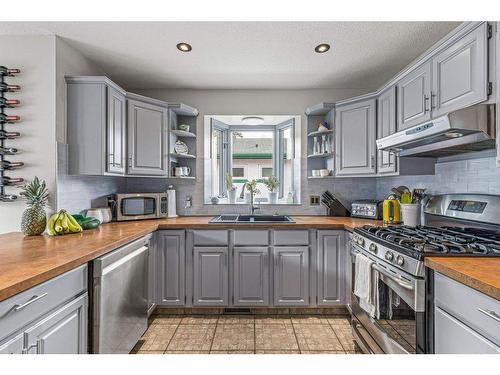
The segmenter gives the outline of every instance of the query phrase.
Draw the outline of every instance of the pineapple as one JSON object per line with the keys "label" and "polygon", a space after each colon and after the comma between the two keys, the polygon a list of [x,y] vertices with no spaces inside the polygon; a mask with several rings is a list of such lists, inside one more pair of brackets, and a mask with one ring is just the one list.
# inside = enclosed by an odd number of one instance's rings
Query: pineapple
{"label": "pineapple", "polygon": [[21,226],[22,232],[26,235],[38,235],[44,232],[46,225],[46,217],[45,208],[49,195],[48,191],[46,187],[46,182],[35,177],[31,183],[24,185],[22,194],[27,200],[28,208],[23,212]]}

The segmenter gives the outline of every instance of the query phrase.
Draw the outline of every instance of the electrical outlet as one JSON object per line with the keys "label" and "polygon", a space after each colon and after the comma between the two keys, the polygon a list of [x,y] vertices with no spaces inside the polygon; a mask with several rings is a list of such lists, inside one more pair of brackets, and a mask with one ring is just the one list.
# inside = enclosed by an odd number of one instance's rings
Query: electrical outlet
{"label": "electrical outlet", "polygon": [[320,196],[318,195],[310,195],[310,205],[313,206],[319,206],[320,204]]}

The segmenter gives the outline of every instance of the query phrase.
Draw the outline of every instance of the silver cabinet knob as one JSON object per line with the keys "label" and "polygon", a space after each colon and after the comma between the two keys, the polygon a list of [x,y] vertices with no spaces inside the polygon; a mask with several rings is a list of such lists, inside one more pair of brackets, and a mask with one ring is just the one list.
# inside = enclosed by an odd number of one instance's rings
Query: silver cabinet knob
{"label": "silver cabinet knob", "polygon": [[396,259],[397,264],[400,266],[402,266],[404,263],[404,258],[400,255],[398,255]]}
{"label": "silver cabinet knob", "polygon": [[385,259],[391,261],[393,260],[394,256],[394,254],[392,252],[388,251],[385,254]]}

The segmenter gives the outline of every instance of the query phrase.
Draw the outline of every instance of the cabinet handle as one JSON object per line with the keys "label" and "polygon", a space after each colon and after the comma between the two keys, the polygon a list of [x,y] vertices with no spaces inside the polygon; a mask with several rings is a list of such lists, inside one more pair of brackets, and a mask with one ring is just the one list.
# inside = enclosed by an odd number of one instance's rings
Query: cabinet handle
{"label": "cabinet handle", "polygon": [[15,311],[19,311],[23,309],[29,305],[43,298],[49,294],[47,293],[45,293],[39,296],[35,295],[33,297],[23,304],[16,304],[13,309]]}
{"label": "cabinet handle", "polygon": [[129,157],[129,168],[132,168],[132,157]]}
{"label": "cabinet handle", "polygon": [[114,154],[109,154],[109,164],[111,165],[115,165],[114,160]]}
{"label": "cabinet handle", "polygon": [[491,318],[500,323],[500,315],[499,315],[493,311],[490,310],[486,310],[481,308],[477,308],[478,311]]}
{"label": "cabinet handle", "polygon": [[40,348],[41,344],[41,340],[39,339],[38,339],[35,344],[33,344],[27,347],[22,349],[22,354],[29,354],[29,351],[34,348],[36,348],[36,350],[35,354],[40,354],[41,352]]}
{"label": "cabinet handle", "polygon": [[429,98],[428,96],[424,94],[423,96],[424,102],[424,113],[430,112],[429,111],[428,104]]}
{"label": "cabinet handle", "polygon": [[436,94],[433,92],[431,92],[431,110],[434,110],[436,107],[435,102]]}
{"label": "cabinet handle", "polygon": [[370,169],[373,169],[374,168],[375,160],[375,156],[373,155],[371,156]]}

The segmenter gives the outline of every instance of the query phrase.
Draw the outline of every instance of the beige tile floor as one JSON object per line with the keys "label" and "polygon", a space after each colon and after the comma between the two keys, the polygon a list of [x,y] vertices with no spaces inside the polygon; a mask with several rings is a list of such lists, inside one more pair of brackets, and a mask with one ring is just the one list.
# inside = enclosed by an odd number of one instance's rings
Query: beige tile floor
{"label": "beige tile floor", "polygon": [[350,354],[359,353],[352,336],[348,320],[344,317],[303,315],[186,315],[157,315],[150,317],[150,326],[131,353],[136,354],[315,354]]}

